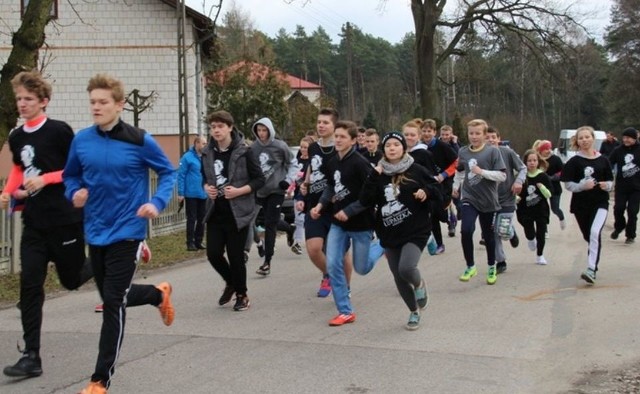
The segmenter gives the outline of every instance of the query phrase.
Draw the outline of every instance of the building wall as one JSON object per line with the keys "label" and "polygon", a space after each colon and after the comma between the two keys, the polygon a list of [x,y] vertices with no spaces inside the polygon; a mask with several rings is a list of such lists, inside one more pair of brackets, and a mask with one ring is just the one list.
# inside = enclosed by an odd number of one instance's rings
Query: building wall
{"label": "building wall", "polygon": [[[155,135],[178,135],[177,34],[177,22],[175,9],[157,0],[73,2],[80,19],[66,0],[59,0],[59,19],[46,27],[47,46],[40,51],[40,62],[45,64],[44,73],[53,85],[53,98],[47,110],[50,117],[64,120],[77,130],[91,124],[86,88],[89,78],[99,72],[106,72],[115,76],[123,81],[127,93],[137,88],[143,96],[155,91],[158,96],[153,108],[141,114],[140,126]],[[195,70],[196,64],[193,45],[187,55],[187,74],[189,78],[189,125],[194,134],[197,129],[197,118],[195,100]],[[16,31],[20,24],[20,0],[2,0],[0,6],[4,26],[0,26],[3,33],[9,29]],[[0,64],[5,64],[11,49],[11,35],[0,34]],[[186,40],[188,44],[193,42],[193,32],[188,22]],[[133,123],[132,113],[124,111],[123,120]]]}

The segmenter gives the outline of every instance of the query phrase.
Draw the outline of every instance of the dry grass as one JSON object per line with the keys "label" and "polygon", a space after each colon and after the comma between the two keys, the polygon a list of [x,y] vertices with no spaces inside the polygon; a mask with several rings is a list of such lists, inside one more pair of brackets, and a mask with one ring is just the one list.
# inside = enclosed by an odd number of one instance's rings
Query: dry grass
{"label": "dry grass", "polygon": [[[185,240],[185,232],[169,235],[156,237],[147,241],[152,251],[152,261],[148,264],[144,264],[140,266],[140,271],[148,271],[173,265],[191,259],[205,257],[204,251],[192,252],[186,251]],[[19,298],[19,274],[10,274],[8,275],[0,275],[0,306],[6,306],[15,303]],[[50,268],[45,285],[45,293],[50,294],[58,292],[65,291],[60,284],[56,273],[55,268]]]}

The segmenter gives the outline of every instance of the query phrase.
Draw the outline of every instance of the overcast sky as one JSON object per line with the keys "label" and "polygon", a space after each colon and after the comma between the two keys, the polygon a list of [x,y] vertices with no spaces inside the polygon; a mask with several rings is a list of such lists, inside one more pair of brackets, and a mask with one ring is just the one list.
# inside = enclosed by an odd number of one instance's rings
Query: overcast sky
{"label": "overcast sky", "polygon": [[[240,7],[251,16],[256,28],[273,38],[281,27],[291,34],[297,25],[304,26],[307,34],[311,34],[318,26],[322,26],[332,38],[335,44],[339,41],[338,35],[346,22],[351,22],[360,28],[364,33],[383,38],[392,43],[398,43],[407,32],[412,32],[414,27],[410,9],[410,0],[386,0],[384,8],[380,9],[381,1],[377,0],[235,0]],[[613,0],[554,0],[557,4],[566,5],[571,3],[578,4],[576,10],[580,15],[583,23],[599,40],[604,33],[604,29],[609,24],[609,12]],[[202,12],[204,3],[207,10],[214,4],[219,0],[186,0],[186,4],[196,10]],[[221,16],[231,7],[233,0],[223,0],[223,9]],[[454,12],[456,0],[450,0],[445,11]]]}

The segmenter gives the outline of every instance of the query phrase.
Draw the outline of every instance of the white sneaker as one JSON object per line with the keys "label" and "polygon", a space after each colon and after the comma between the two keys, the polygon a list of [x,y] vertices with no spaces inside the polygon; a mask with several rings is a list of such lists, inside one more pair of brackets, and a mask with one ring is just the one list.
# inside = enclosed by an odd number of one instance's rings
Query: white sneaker
{"label": "white sneaker", "polygon": [[528,247],[531,251],[535,251],[537,247],[537,242],[534,238],[533,240],[528,240]]}
{"label": "white sneaker", "polygon": [[543,255],[539,255],[541,256],[537,256],[536,260],[536,264],[543,265],[547,265],[547,261]]}
{"label": "white sneaker", "polygon": [[565,230],[567,226],[566,220],[560,220],[560,226],[561,230]]}

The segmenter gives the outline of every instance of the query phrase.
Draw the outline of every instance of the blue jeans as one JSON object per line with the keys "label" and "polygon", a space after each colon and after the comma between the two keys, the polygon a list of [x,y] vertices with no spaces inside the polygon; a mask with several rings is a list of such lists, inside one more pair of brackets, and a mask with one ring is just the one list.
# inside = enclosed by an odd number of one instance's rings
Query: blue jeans
{"label": "blue jeans", "polygon": [[349,290],[343,264],[343,259],[345,254],[349,248],[351,240],[352,245],[353,261],[354,270],[361,275],[365,275],[372,270],[383,252],[377,240],[372,242],[372,230],[360,231],[347,231],[338,225],[332,224],[327,238],[326,247],[327,271],[330,278],[334,301],[340,314],[348,314],[353,312],[349,296]]}

